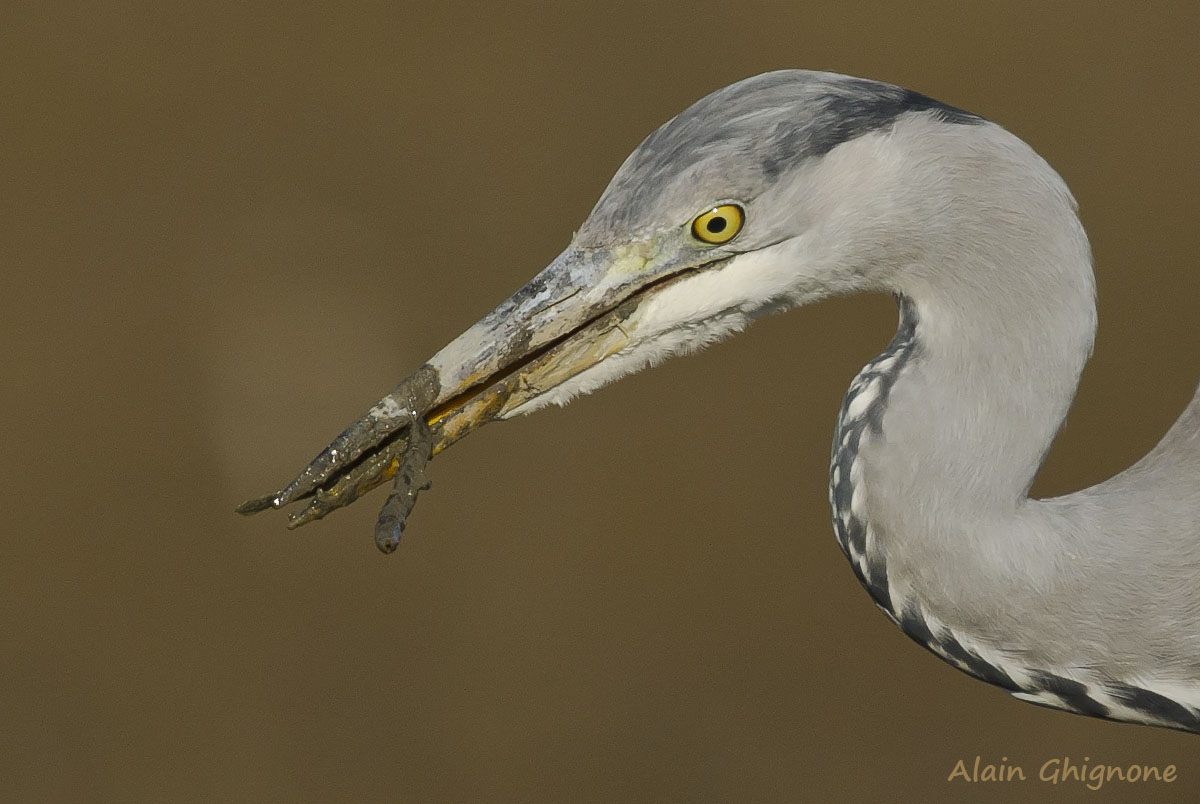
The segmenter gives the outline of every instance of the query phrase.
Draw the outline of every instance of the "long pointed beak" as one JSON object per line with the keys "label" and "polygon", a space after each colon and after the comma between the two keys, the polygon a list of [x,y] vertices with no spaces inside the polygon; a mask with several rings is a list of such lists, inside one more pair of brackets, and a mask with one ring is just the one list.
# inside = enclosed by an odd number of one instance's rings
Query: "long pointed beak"
{"label": "long pointed beak", "polygon": [[245,515],[306,500],[307,506],[290,516],[289,527],[297,527],[353,502],[365,492],[393,478],[395,485],[376,526],[376,543],[383,552],[393,552],[420,490],[429,486],[425,465],[431,457],[486,423],[505,417],[523,405],[630,344],[630,319],[645,295],[689,270],[672,259],[662,260],[648,242],[607,250],[568,249],[515,294],[440,351],[334,439],[311,463],[280,491],[244,502],[236,511]]}

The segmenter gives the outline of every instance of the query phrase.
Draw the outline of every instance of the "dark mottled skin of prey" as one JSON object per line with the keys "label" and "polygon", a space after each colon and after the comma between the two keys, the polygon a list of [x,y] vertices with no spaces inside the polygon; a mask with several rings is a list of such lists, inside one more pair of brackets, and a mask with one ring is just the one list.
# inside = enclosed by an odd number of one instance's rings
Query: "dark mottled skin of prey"
{"label": "dark mottled skin of prey", "polygon": [[435,369],[427,363],[402,382],[374,408],[348,427],[311,461],[309,465],[282,490],[244,503],[236,509],[239,513],[248,514],[302,500],[308,503],[304,509],[290,517],[289,527],[299,526],[352,503],[362,494],[386,481],[393,460],[398,463],[397,479],[406,475],[405,469],[412,461],[419,461],[422,475],[429,456],[428,450],[422,457],[419,450],[430,446],[423,417],[433,405],[439,391],[439,379]]}
{"label": "dark mottled skin of prey", "polygon": [[375,529],[375,540],[378,550],[389,555],[397,549],[408,518],[416,503],[419,492],[430,489],[432,484],[427,473],[427,467],[432,455],[433,439],[430,429],[423,418],[418,418],[410,427],[406,445],[399,459],[399,467],[394,477],[393,489],[380,512]]}

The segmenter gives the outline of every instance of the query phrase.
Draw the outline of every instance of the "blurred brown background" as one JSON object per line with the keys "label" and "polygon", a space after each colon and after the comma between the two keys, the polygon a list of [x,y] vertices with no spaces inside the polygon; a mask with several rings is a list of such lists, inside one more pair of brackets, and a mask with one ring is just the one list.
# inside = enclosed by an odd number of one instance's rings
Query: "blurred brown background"
{"label": "blurred brown background", "polygon": [[[558,253],[628,151],[654,127],[708,91],[764,70],[803,65],[894,81],[1000,121],[1043,153],[1075,190],[1096,251],[1101,329],[1076,407],[1035,490],[1054,495],[1100,481],[1144,454],[1181,410],[1200,375],[1197,67],[1195,3],[1113,3],[1050,11],[1044,4],[789,2],[422,3],[388,3],[243,5],[77,4],[0,11],[0,239],[5,507],[0,544],[0,799],[11,801],[759,802],[1192,800],[1200,791],[1198,737],[1089,720],[1021,704],[933,659],[888,624],[858,586],[832,540],[825,490],[830,428],[847,381],[890,337],[896,319],[890,299],[851,298],[768,320],[731,342],[638,376],[569,407],[483,430],[440,458],[401,551],[383,558],[370,542],[380,495],[294,534],[279,515],[238,519],[233,505],[284,481],[349,420]],[[1048,758],[1180,766],[1173,786],[947,785],[955,760],[977,756],[1035,768]]]}

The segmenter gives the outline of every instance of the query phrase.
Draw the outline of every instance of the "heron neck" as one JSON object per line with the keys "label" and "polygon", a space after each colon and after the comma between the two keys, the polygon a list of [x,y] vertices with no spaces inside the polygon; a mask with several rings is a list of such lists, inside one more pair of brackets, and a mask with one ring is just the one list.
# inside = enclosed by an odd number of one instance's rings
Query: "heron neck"
{"label": "heron neck", "polygon": [[943,509],[948,507],[976,518],[984,511],[1003,517],[1023,500],[1068,410],[1092,344],[1095,322],[1090,266],[1082,266],[1079,287],[1043,290],[1035,299],[1016,291],[984,298],[971,287],[950,293],[917,286],[904,293],[913,341],[912,354],[895,377],[879,426],[883,437],[869,446],[864,457],[876,467],[875,478],[881,489],[894,487],[911,501],[916,493]]}
{"label": "heron neck", "polygon": [[[914,328],[912,354],[895,378],[879,425],[882,437],[863,445],[863,457],[872,471],[865,492],[873,497],[879,517],[895,517],[919,499],[922,518],[934,517],[939,530],[958,516],[975,525],[982,517],[1005,518],[1021,503],[1068,409],[1092,344],[1095,327],[1094,283],[1089,245],[1069,192],[1047,164],[1001,129],[989,128],[976,133],[994,140],[996,147],[982,160],[959,139],[949,142],[943,136],[930,145],[918,136],[903,140],[915,157],[892,202],[906,230],[923,232],[919,242],[906,242],[907,255],[884,278],[887,288],[907,300]],[[947,171],[928,149],[948,148],[959,170]],[[950,205],[931,200],[953,198]]]}
{"label": "heron neck", "polygon": [[[1200,596],[1193,590],[1200,503],[1192,492],[1200,458],[1200,391],[1171,432],[1136,466],[1090,489],[1048,500],[1028,499],[1030,484],[1066,415],[1095,330],[1094,288],[1087,241],[1066,189],[1044,163],[1015,146],[984,172],[935,170],[900,184],[904,189],[946,180],[939,193],[905,195],[891,207],[913,217],[900,229],[923,233],[889,269],[888,287],[899,299],[902,321],[892,345],[859,373],[846,396],[835,437],[830,484],[835,530],[855,572],[873,598],[908,635],[953,665],[1028,700],[1091,715],[1200,731],[1200,640],[1196,640]],[[954,201],[922,208],[921,197]],[[939,165],[932,158],[905,164]]]}
{"label": "heron neck", "polygon": [[[993,265],[992,276],[1012,278],[1007,284],[998,280],[988,293],[943,271],[938,285],[922,279],[919,272],[897,292],[902,319],[894,342],[858,376],[844,404],[835,445],[831,494],[843,548],[875,600],[898,617],[904,599],[918,599],[964,629],[987,621],[992,615],[978,589],[959,579],[989,578],[1002,587],[1018,575],[1027,584],[1029,564],[1055,565],[1049,554],[1058,548],[1027,528],[1027,491],[1069,407],[1091,345],[1095,324],[1091,269],[1085,253],[1077,263],[1015,270]],[[1045,550],[1045,562],[1030,554]],[[977,568],[979,573],[963,573],[964,566]],[[1005,566],[1014,555],[1022,564]]]}

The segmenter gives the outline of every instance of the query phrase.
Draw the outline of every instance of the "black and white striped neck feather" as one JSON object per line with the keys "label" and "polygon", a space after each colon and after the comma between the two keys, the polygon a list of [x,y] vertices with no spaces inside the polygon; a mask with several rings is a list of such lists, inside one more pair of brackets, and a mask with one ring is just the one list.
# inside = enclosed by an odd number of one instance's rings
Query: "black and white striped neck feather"
{"label": "black and white striped neck feather", "polygon": [[838,415],[831,458],[829,495],[835,536],[853,571],[878,607],[909,637],[951,665],[972,676],[999,687],[1027,702],[1095,717],[1200,733],[1200,710],[1130,681],[1081,677],[1080,669],[1031,668],[1014,656],[991,648],[971,635],[946,626],[918,600],[898,595],[889,584],[888,561],[864,506],[863,469],[871,439],[886,439],[884,416],[891,389],[922,346],[918,334],[919,315],[915,303],[898,293],[899,323],[897,332],[885,350],[863,367],[850,384]]}

